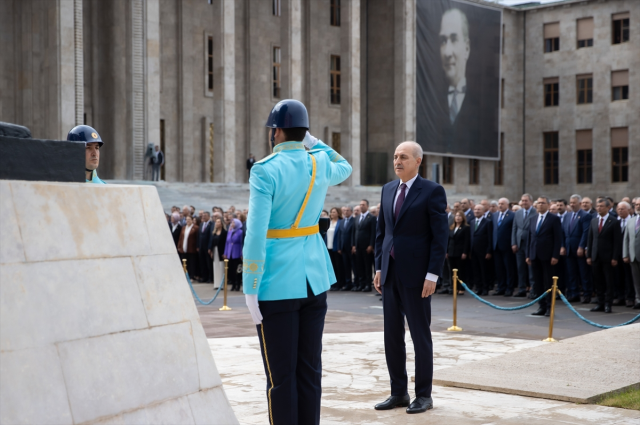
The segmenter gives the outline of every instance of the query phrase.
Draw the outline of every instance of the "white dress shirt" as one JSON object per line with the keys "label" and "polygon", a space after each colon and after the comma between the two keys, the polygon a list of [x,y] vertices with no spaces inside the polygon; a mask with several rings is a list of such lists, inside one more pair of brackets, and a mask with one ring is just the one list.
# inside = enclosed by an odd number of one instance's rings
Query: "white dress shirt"
{"label": "white dress shirt", "polygon": [[329,250],[333,250],[334,238],[335,232],[337,225],[337,221],[330,221],[330,226],[327,230],[327,247]]}
{"label": "white dress shirt", "polygon": [[359,218],[359,223],[360,223],[365,219],[369,212],[368,209],[366,212],[362,213],[361,214]]}
{"label": "white dress shirt", "polygon": [[[411,187],[417,178],[417,173],[414,177],[406,182],[404,182],[406,186],[405,191],[405,201]],[[395,208],[397,200],[401,192],[400,187],[403,182],[400,179],[396,193],[394,197],[393,208],[392,213],[395,214]],[[438,276],[432,273],[427,273],[425,279],[430,281],[437,282]],[[380,270],[375,271],[380,273]]]}
{"label": "white dress shirt", "polygon": [[453,99],[453,93],[454,89],[457,90],[456,99],[457,102],[458,114],[461,109],[465,97],[466,77],[458,83],[457,87],[449,86],[448,89],[448,105],[450,109]]}
{"label": "white dress shirt", "polygon": [[175,231],[177,227],[180,223],[178,222],[174,223],[176,224],[172,224],[172,233],[175,232]]}
{"label": "white dress shirt", "polygon": [[619,216],[618,217],[619,222],[620,220],[620,225],[623,232],[624,232],[626,224],[627,224],[630,217],[629,215],[626,219],[625,217],[624,219]]}
{"label": "white dress shirt", "polygon": [[183,241],[183,252],[186,253],[187,253],[188,240],[191,228],[194,226],[192,225],[185,227],[185,235]]}
{"label": "white dress shirt", "polygon": [[541,225],[546,217],[546,215],[550,212],[548,211],[543,214],[540,214],[538,218],[538,220],[536,224],[536,231],[538,230],[538,226],[542,226]]}

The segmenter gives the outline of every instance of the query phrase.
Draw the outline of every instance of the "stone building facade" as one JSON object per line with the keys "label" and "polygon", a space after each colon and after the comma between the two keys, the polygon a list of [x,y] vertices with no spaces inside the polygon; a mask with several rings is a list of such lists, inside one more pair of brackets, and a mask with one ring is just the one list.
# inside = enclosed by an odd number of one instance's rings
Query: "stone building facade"
{"label": "stone building facade", "polygon": [[[382,184],[394,177],[391,161],[396,143],[415,139],[415,18],[416,0],[34,0],[7,0],[0,2],[0,120],[28,125],[36,138],[64,138],[71,127],[84,122],[95,127],[106,142],[99,171],[102,178],[135,179],[145,178],[144,155],[148,143],[160,144],[166,156],[164,177],[167,181],[200,182],[246,182],[245,162],[250,152],[259,159],[269,153],[264,122],[270,109],[281,98],[300,98],[310,110],[311,132],[334,146],[355,166],[347,185]],[[503,9],[502,102],[501,117],[502,161],[491,161],[425,156],[423,174],[430,178],[433,164],[440,164],[440,179],[448,192],[516,198],[524,191],[558,197],[576,192],[593,196],[605,192],[617,199],[625,195],[640,195],[640,156],[640,92],[633,87],[640,87],[640,3],[633,0],[566,0],[561,2]],[[579,81],[591,75],[591,103],[577,104]],[[591,44],[578,49],[578,21],[585,32],[584,18],[591,18]],[[627,19],[628,39],[614,44],[614,20]],[[626,81],[628,99],[613,100],[612,81]],[[558,92],[558,105],[545,106],[545,83]],[[545,53],[545,36],[559,39],[559,50]],[[626,153],[626,176],[617,165]],[[590,149],[591,167],[588,172],[587,153]]]}

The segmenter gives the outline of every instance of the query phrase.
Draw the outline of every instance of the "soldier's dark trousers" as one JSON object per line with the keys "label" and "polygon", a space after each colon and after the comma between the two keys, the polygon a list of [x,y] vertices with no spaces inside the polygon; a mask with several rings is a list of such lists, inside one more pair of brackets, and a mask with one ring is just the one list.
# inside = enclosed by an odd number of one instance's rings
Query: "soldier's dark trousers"
{"label": "soldier's dark trousers", "polygon": [[262,324],[257,326],[267,383],[267,395],[269,418],[271,424],[303,425],[320,423],[320,410],[322,367],[321,361],[322,337],[327,306],[327,292],[315,296],[307,284],[307,298],[259,302],[260,310],[263,317]]}

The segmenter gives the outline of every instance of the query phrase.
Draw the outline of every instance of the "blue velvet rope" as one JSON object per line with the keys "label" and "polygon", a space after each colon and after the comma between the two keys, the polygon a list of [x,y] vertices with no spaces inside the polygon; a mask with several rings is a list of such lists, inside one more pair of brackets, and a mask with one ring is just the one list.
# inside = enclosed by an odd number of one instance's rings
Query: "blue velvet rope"
{"label": "blue velvet rope", "polygon": [[580,314],[575,309],[568,301],[562,293],[558,290],[561,299],[566,306],[579,318],[586,323],[593,326],[604,329],[608,329],[627,325],[631,324],[640,319],[640,314],[636,316],[632,319],[624,323],[617,325],[610,326],[598,324],[587,319]]}
{"label": "blue velvet rope", "polygon": [[498,306],[487,301],[480,297],[467,287],[465,283],[459,280],[458,281],[467,291],[469,293],[479,301],[495,309],[506,311],[512,311],[524,309],[531,306],[543,298],[552,290],[548,290],[540,296],[534,300],[524,305],[519,306],[515,307],[504,307]]}
{"label": "blue velvet rope", "polygon": [[203,301],[198,295],[195,290],[193,286],[189,275],[188,272],[184,272],[186,273],[186,279],[190,287],[193,294],[197,300],[199,302],[204,305],[209,305],[214,302],[223,287],[224,283],[220,285],[216,293],[212,299],[207,302]]}

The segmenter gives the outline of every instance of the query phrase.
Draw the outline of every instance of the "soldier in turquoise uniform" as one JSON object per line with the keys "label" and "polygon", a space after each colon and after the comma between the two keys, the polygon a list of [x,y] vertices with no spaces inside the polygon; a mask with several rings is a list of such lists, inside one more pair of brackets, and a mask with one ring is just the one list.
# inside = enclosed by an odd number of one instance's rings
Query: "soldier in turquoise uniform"
{"label": "soldier in turquoise uniform", "polygon": [[243,253],[243,285],[247,303],[258,332],[266,377],[270,424],[318,424],[320,418],[322,334],[327,307],[326,292],[336,280],[326,247],[319,233],[318,223],[328,187],[343,182],[351,173],[352,169],[349,163],[331,148],[308,133],[309,124],[307,110],[301,102],[294,100],[284,100],[275,105],[265,125],[271,129],[272,154],[253,165],[250,177],[250,195],[246,237]]}
{"label": "soldier in turquoise uniform", "polygon": [[79,125],[70,130],[67,137],[68,141],[85,142],[85,165],[86,183],[107,184],[97,176],[97,169],[99,165],[100,153],[100,149],[104,143],[95,129],[86,125]]}

